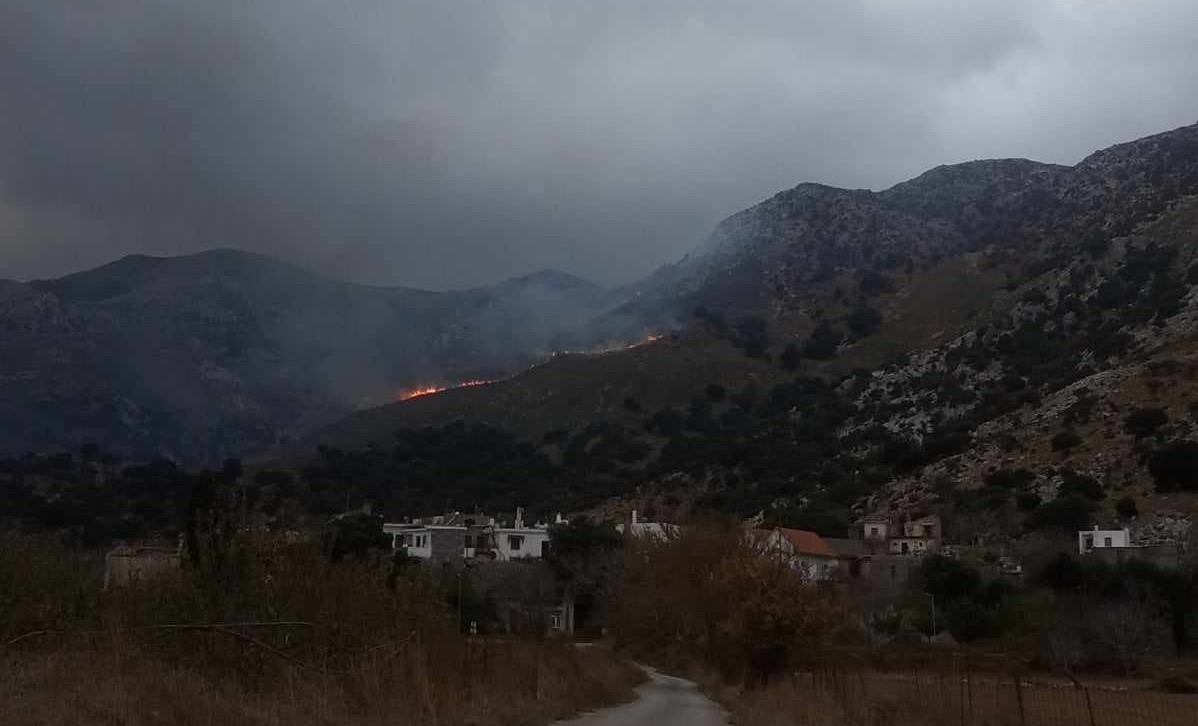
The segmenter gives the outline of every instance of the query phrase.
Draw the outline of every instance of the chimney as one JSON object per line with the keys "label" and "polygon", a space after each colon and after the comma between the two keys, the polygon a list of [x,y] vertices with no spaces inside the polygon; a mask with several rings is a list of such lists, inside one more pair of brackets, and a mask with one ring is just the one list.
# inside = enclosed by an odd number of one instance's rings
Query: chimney
{"label": "chimney", "polygon": [[515,529],[524,529],[523,511],[523,507],[517,507],[516,512],[514,526]]}
{"label": "chimney", "polygon": [[565,521],[564,520],[561,513],[560,512],[556,513],[554,523],[557,524],[561,524]]}
{"label": "chimney", "polygon": [[633,509],[631,513],[631,524],[635,526],[638,522],[638,513],[636,509]]}

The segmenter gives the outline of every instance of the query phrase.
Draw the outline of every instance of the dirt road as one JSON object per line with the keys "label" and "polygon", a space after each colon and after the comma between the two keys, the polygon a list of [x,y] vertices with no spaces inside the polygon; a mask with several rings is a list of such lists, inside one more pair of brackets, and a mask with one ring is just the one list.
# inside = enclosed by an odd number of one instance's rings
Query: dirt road
{"label": "dirt road", "polygon": [[701,694],[694,683],[683,679],[667,676],[646,667],[650,680],[637,689],[638,698],[631,703],[590,713],[573,719],[558,722],[558,726],[725,726],[729,723],[727,713],[719,706]]}

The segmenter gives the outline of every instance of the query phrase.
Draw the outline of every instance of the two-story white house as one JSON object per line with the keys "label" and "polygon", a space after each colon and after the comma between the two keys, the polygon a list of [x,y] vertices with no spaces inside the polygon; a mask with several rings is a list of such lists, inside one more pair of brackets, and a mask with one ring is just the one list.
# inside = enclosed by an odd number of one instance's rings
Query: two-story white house
{"label": "two-story white house", "polygon": [[384,532],[391,535],[393,550],[403,550],[410,556],[420,559],[439,562],[448,562],[460,559],[478,559],[498,561],[521,559],[539,559],[547,556],[550,538],[549,525],[542,523],[530,525],[524,521],[522,509],[518,509],[510,524],[499,523],[495,518],[479,514],[458,513],[398,523],[383,523]]}

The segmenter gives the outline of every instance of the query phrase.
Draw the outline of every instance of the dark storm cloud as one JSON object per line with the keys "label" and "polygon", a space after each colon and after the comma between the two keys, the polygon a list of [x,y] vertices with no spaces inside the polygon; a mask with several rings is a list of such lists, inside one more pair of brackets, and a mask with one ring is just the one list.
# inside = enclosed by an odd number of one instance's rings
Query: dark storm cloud
{"label": "dark storm cloud", "polygon": [[938,163],[992,156],[1021,156],[1071,163],[1094,148],[1194,121],[1198,114],[1198,8],[1188,0],[860,0],[729,2],[690,0],[348,2],[311,0],[9,0],[0,4],[0,278],[56,275],[134,252],[174,254],[227,245],[265,252],[354,279],[435,287],[477,284],[549,265],[611,282],[627,280],[687,251],[720,217],[806,179],[856,187],[884,187]]}

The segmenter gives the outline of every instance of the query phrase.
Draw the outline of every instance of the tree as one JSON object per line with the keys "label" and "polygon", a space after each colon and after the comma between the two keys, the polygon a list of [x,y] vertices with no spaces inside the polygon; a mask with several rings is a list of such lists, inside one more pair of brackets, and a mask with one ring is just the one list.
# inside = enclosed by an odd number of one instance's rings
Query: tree
{"label": "tree", "polygon": [[828,360],[835,357],[841,338],[841,333],[825,321],[821,321],[812,332],[802,351],[802,356],[817,360]]}
{"label": "tree", "polygon": [[1094,505],[1091,501],[1076,493],[1069,493],[1042,505],[1031,513],[1025,521],[1025,527],[1034,531],[1056,528],[1068,532],[1075,532],[1089,527]]}
{"label": "tree", "polygon": [[793,343],[788,343],[780,355],[779,360],[781,367],[788,372],[792,372],[798,369],[801,361],[801,356],[798,347]]}
{"label": "tree", "polygon": [[1169,421],[1167,414],[1163,408],[1155,407],[1137,409],[1128,415],[1124,421],[1124,430],[1139,439],[1145,438],[1154,434],[1158,429]]}
{"label": "tree", "polygon": [[565,524],[554,525],[550,530],[550,563],[560,579],[574,594],[578,624],[583,627],[605,624],[608,605],[618,581],[623,560],[623,539],[610,523],[598,523],[584,517],[578,517]]}
{"label": "tree", "polygon": [[641,646],[681,648],[706,661],[730,679],[742,679],[759,686],[791,665],[795,658],[823,644],[840,617],[833,591],[809,586],[785,561],[762,555],[745,539],[744,531],[730,519],[693,523],[674,537],[664,540],[635,540],[627,545],[622,583],[613,614],[614,631],[618,642],[634,642]]}
{"label": "tree", "polygon": [[331,544],[329,555],[331,562],[338,562],[348,557],[361,560],[372,550],[390,550],[392,538],[383,532],[381,517],[365,514],[355,514],[340,517],[333,522],[331,534]]}
{"label": "tree", "polygon": [[1067,468],[1061,470],[1062,483],[1057,496],[1075,493],[1095,501],[1099,501],[1105,498],[1105,492],[1101,484],[1094,478],[1076,472]]}
{"label": "tree", "polygon": [[869,297],[888,292],[893,292],[895,288],[893,281],[885,275],[875,270],[867,270],[861,274],[859,282],[859,287],[862,294]]}
{"label": "tree", "polygon": [[1116,510],[1120,517],[1127,518],[1132,518],[1138,516],[1138,508],[1135,500],[1129,496],[1125,496],[1118,500],[1116,504]]}
{"label": "tree", "polygon": [[1198,442],[1187,440],[1178,440],[1168,444],[1153,454],[1149,462],[1149,470],[1154,479],[1156,490],[1163,492],[1178,490],[1198,490]]}
{"label": "tree", "polygon": [[748,315],[739,319],[735,326],[735,336],[733,342],[744,350],[746,355],[753,358],[766,358],[769,344],[768,327],[765,319],[757,315]]}

